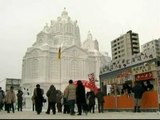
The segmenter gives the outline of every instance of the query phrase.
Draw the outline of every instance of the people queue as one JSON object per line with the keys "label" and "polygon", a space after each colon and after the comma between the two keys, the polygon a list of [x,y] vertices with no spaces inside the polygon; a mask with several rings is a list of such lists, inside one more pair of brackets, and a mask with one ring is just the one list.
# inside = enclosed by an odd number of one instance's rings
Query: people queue
{"label": "people queue", "polygon": [[[95,113],[95,103],[96,103],[95,99],[97,98],[98,104],[98,109],[99,113],[104,111],[103,110],[104,98],[104,93],[99,89],[96,95],[93,90],[88,91],[87,94],[85,88],[83,84],[80,80],[77,81],[77,85],[76,87],[73,83],[73,80],[69,80],[68,83],[68,84],[64,90],[64,92],[62,92],[56,88],[53,84],[51,85],[50,86],[46,93],[47,99],[44,96],[44,91],[41,87],[40,84],[37,84],[33,91],[33,95],[31,99],[33,104],[32,109],[34,112],[35,110],[38,116],[42,111],[43,105],[47,100],[48,104],[47,111],[44,113],[49,114],[52,112],[52,114],[56,114],[56,112],[60,112],[66,114],[75,115],[76,111],[77,113],[77,115],[82,115],[83,113],[87,115],[89,111],[90,112]],[[20,90],[18,90],[17,94],[15,93],[14,88],[12,85],[9,90],[5,93],[0,86],[0,110],[3,110],[4,106],[7,113],[10,113],[10,111],[15,112],[15,105],[13,104],[17,104],[17,106],[16,106],[18,111],[24,111],[22,110],[23,102],[23,92]],[[75,110],[75,105],[77,105],[77,110]]]}

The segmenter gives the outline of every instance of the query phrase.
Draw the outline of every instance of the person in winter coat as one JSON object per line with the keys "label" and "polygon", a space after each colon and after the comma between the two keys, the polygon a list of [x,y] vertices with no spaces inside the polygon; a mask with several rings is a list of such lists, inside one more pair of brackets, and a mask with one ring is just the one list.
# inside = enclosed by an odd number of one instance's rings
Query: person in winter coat
{"label": "person in winter coat", "polygon": [[68,101],[65,95],[68,94],[66,92],[68,91],[64,90],[63,101],[63,113],[66,114],[66,113],[69,114],[70,112]]}
{"label": "person in winter coat", "polygon": [[69,85],[65,88],[65,92],[66,91],[64,95],[67,100],[68,104],[69,104],[70,114],[73,115],[75,114],[74,108],[76,99],[76,88],[74,84],[73,85],[73,80],[69,80]]}
{"label": "person in winter coat", "polygon": [[94,92],[92,91],[94,90],[89,90],[91,91],[86,93],[88,94],[86,95],[89,102],[88,105],[88,109],[90,113],[92,111],[93,114],[94,112],[95,101],[95,97],[96,97]]}
{"label": "person in winter coat", "polygon": [[22,107],[23,95],[22,97],[23,93],[21,90],[18,90],[17,97],[18,107],[18,111],[22,111]]}
{"label": "person in winter coat", "polygon": [[1,87],[0,88],[0,112],[2,110],[4,102],[5,94]]}
{"label": "person in winter coat", "polygon": [[11,107],[14,114],[14,104],[16,100],[16,97],[13,86],[11,86],[9,91],[7,91],[5,98],[6,105],[7,113],[11,113],[10,112]]}
{"label": "person in winter coat", "polygon": [[44,92],[43,89],[41,89],[39,84],[37,84],[35,89],[34,90],[33,94],[35,101],[35,109],[38,115],[39,114],[42,112],[43,100],[43,96]]}
{"label": "person in winter coat", "polygon": [[134,112],[141,112],[140,109],[140,107],[142,96],[145,90],[143,88],[139,82],[135,82],[135,85],[132,89],[133,94],[134,92],[134,100],[135,104],[134,108]]}
{"label": "person in winter coat", "polygon": [[104,99],[104,93],[100,90],[102,89],[98,89],[98,92],[96,96],[98,101],[98,110],[100,114],[102,112],[103,113]]}
{"label": "person in winter coat", "polygon": [[59,90],[57,90],[56,99],[57,106],[58,112],[62,112],[62,92]]}
{"label": "person in winter coat", "polygon": [[46,114],[50,114],[50,109],[52,109],[53,114],[56,114],[56,106],[55,108],[56,100],[56,94],[57,92],[55,87],[53,86],[55,85],[51,85],[49,89],[46,94],[46,95],[48,98],[48,108]]}
{"label": "person in winter coat", "polygon": [[87,115],[87,108],[86,101],[85,88],[80,80],[77,81],[76,94],[76,101],[78,109],[78,115],[81,115],[82,113],[82,108],[83,110]]}

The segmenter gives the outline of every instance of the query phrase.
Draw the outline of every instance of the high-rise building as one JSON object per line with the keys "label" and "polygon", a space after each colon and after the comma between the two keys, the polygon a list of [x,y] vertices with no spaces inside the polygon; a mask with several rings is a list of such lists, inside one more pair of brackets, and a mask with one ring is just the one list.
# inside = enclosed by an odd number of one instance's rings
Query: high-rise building
{"label": "high-rise building", "polygon": [[138,34],[133,32],[131,30],[126,33],[127,34],[122,35],[116,39],[112,41],[111,41],[112,57],[112,61],[115,62],[113,61],[118,61],[125,58],[131,57],[131,56],[140,52],[139,38]]}
{"label": "high-rise building", "polygon": [[141,48],[142,52],[149,51],[153,50],[152,51],[156,54],[156,57],[160,57],[160,38],[158,39],[156,39],[146,43],[141,46]]}

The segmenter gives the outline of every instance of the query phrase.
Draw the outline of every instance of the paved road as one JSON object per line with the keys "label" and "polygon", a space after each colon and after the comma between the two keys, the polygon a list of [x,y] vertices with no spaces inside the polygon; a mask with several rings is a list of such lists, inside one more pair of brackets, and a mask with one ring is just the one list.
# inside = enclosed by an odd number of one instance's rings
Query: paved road
{"label": "paved road", "polygon": [[49,115],[44,113],[46,112],[43,112],[39,115],[35,114],[37,113],[35,112],[24,110],[23,112],[19,112],[17,111],[14,113],[10,112],[12,113],[8,113],[5,111],[1,111],[0,114],[0,119],[160,119],[160,112],[143,112],[139,113],[127,112],[107,112],[107,111],[103,113],[99,113],[97,112],[93,114],[94,113],[88,113],[88,115],[83,114],[83,115],[80,116],[76,115],[72,116],[68,114],[58,113],[55,115],[51,114]]}

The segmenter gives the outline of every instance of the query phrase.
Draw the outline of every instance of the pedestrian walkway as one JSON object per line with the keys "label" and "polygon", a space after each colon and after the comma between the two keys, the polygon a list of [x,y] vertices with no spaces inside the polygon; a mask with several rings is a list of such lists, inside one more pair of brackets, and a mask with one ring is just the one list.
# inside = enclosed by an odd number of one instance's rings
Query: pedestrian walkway
{"label": "pedestrian walkway", "polygon": [[160,112],[143,112],[139,113],[127,112],[107,112],[107,111],[103,113],[94,112],[96,113],[92,114],[94,113],[88,113],[88,115],[83,114],[83,115],[80,116],[76,115],[72,116],[68,114],[58,113],[54,114],[56,115],[50,114],[51,115],[45,114],[44,110],[40,115],[35,114],[37,113],[32,111],[23,110],[23,112],[15,111],[15,113],[12,113],[12,112],[8,114],[6,111],[1,111],[0,114],[0,119],[160,119]]}

